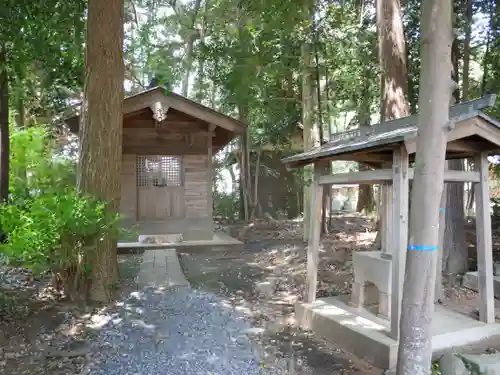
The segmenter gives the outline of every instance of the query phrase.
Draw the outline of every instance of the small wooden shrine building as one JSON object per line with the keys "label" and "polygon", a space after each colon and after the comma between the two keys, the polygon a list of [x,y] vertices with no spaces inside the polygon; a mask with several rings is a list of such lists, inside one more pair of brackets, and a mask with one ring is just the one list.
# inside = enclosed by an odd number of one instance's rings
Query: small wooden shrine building
{"label": "small wooden shrine building", "polygon": [[[417,136],[417,115],[375,125],[365,130],[357,130],[336,134],[332,141],[317,148],[282,160],[291,169],[313,164],[316,170],[312,186],[310,234],[307,256],[307,300],[296,305],[297,318],[302,325],[327,339],[342,343],[345,349],[381,368],[392,369],[396,365],[403,283],[404,279],[408,234],[409,182],[413,177],[412,164],[415,156]],[[500,123],[479,111],[495,103],[495,95],[489,95],[479,99],[458,104],[451,108],[447,137],[446,159],[474,158],[475,171],[463,171],[445,170],[444,182],[472,182],[475,186],[479,293],[480,297],[479,320],[440,305],[435,306],[432,347],[435,353],[454,347],[458,347],[495,335],[500,335],[500,324],[495,323],[493,279],[491,220],[489,211],[488,154],[500,153]],[[382,248],[378,251],[361,251],[353,253],[353,281],[351,295],[317,299],[316,295],[320,240],[321,197],[324,187],[334,184],[380,184],[382,189]],[[333,160],[344,160],[361,162],[373,166],[373,170],[327,175],[322,174],[324,164]],[[379,297],[372,301],[364,291],[368,283],[377,287]]]}
{"label": "small wooden shrine building", "polygon": [[[229,143],[234,138],[245,133],[246,125],[239,121],[160,87],[155,87],[123,99],[123,143],[121,213],[126,217],[122,225],[144,235],[182,235],[183,241],[213,240],[213,221],[212,180],[213,176],[212,155]],[[72,132],[77,134],[79,129],[79,116],[73,116],[65,120]]]}

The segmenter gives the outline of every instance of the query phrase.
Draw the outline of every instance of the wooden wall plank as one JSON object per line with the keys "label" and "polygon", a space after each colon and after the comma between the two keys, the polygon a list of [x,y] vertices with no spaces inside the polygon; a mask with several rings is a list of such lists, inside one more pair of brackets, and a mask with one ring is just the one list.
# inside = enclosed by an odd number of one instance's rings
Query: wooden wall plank
{"label": "wooden wall plank", "polygon": [[210,215],[208,208],[208,202],[209,196],[207,187],[207,183],[209,179],[208,166],[208,151],[203,155],[187,155],[184,157],[185,187],[186,211],[186,218],[207,217]]}
{"label": "wooden wall plank", "polygon": [[137,199],[136,178],[136,154],[123,154],[122,158],[121,187],[120,213],[126,217],[127,219],[136,220],[137,215],[136,206]]}

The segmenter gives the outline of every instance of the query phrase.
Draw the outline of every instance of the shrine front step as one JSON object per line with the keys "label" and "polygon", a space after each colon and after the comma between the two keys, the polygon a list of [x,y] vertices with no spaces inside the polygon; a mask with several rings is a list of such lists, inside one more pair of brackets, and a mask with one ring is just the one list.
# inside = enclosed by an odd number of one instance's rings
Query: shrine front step
{"label": "shrine front step", "polygon": [[178,257],[175,249],[157,249],[153,250],[149,250],[144,252],[137,280],[138,287],[147,287],[145,286],[158,287],[187,286],[191,285],[186,279],[180,265]]}

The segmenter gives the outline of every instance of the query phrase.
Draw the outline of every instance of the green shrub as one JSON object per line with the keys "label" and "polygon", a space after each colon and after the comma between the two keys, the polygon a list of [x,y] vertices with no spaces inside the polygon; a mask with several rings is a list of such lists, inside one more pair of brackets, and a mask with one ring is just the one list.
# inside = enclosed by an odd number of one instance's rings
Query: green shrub
{"label": "green shrub", "polygon": [[8,244],[2,248],[10,261],[23,265],[37,271],[44,268],[50,267],[54,272],[58,272],[74,264],[78,264],[104,235],[118,235],[119,227],[119,215],[111,213],[105,209],[105,204],[93,198],[80,195],[74,188],[68,188],[64,191],[41,193],[24,201],[24,205],[20,206],[11,204],[0,206],[0,223],[8,238]]}
{"label": "green shrub", "polygon": [[117,238],[120,234],[120,216],[106,208],[106,203],[92,197],[80,194],[76,189],[75,162],[60,153],[48,130],[43,125],[23,130],[13,130],[11,140],[10,196],[8,202],[0,207],[0,225],[8,240],[0,249],[10,262],[26,266],[36,272],[49,268],[57,275],[71,267],[80,276],[88,270],[88,259],[97,242],[105,236],[112,236]]}

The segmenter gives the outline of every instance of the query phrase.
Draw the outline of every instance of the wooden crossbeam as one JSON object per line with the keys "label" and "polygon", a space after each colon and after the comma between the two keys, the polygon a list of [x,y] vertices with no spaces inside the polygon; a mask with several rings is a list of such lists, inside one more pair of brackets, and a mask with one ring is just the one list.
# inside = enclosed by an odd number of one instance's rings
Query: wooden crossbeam
{"label": "wooden crossbeam", "polygon": [[[350,184],[379,184],[393,180],[393,169],[379,169],[378,170],[364,171],[343,173],[331,175],[324,175],[319,178],[319,185],[325,185]],[[480,182],[480,174],[476,171],[464,171],[446,170],[444,174],[444,180],[446,183],[457,182],[469,182],[476,183]],[[414,172],[413,168],[408,168],[408,178],[413,180]]]}

